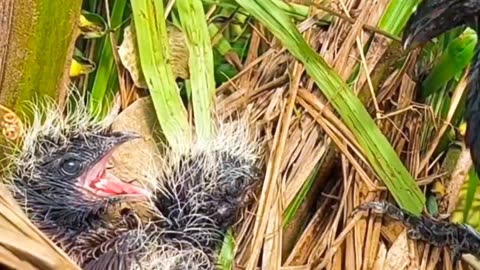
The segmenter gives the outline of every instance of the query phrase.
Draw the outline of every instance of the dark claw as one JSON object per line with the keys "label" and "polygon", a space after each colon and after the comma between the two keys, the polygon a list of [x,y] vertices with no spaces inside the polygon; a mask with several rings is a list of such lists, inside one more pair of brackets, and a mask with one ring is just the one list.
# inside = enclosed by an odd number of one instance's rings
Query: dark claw
{"label": "dark claw", "polygon": [[422,239],[422,235],[417,231],[414,229],[409,229],[407,232],[408,239],[409,238],[413,240],[420,240]]}
{"label": "dark claw", "polygon": [[368,202],[361,205],[356,208],[352,211],[352,215],[354,215],[362,211],[366,211],[370,209],[375,213],[378,214],[385,214],[392,218],[393,218],[397,220],[404,221],[405,220],[405,216],[403,212],[398,208],[397,207],[390,203],[385,201],[380,201],[382,202]]}
{"label": "dark claw", "polygon": [[424,44],[443,33],[456,27],[467,25],[476,24],[476,17],[480,10],[480,0],[425,0],[420,4],[419,4],[416,11],[410,18],[406,25],[402,41],[403,47],[406,49],[414,48]]}
{"label": "dark claw", "polygon": [[452,265],[454,269],[460,269],[456,267],[460,266],[459,265],[460,260],[462,255],[459,249],[460,248],[453,248],[452,253]]}
{"label": "dark claw", "polygon": [[371,210],[378,214],[384,214],[387,212],[388,206],[386,202],[367,202],[357,207],[354,211],[355,213],[360,211],[364,211]]}
{"label": "dark claw", "polygon": [[468,253],[480,258],[480,232],[469,225],[465,224],[460,224],[436,220],[426,216],[415,216],[387,202],[384,201],[380,202],[369,202],[361,205],[353,211],[356,212],[372,209],[375,213],[381,213],[401,221],[406,225],[409,238],[415,240],[421,240],[437,247],[449,247],[452,252],[452,256],[453,266],[458,266],[462,255]]}

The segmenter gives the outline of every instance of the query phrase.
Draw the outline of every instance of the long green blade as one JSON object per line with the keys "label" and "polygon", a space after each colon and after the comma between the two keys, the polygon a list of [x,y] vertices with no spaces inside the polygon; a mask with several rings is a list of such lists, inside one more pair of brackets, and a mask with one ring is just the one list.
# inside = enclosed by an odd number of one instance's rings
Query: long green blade
{"label": "long green blade", "polygon": [[406,24],[410,16],[414,11],[416,7],[422,0],[391,0],[388,5],[385,12],[379,22],[378,27],[383,30],[394,35],[399,35]]}
{"label": "long green blade", "polygon": [[293,55],[303,63],[307,72],[313,79],[338,112],[346,124],[354,134],[360,145],[364,154],[377,174],[387,187],[402,208],[414,214],[420,214],[426,199],[401,161],[386,138],[381,132],[360,101],[331,67],[319,56],[315,52],[306,42],[289,17],[270,0],[236,0],[242,7],[250,13],[273,33]]}
{"label": "long green blade", "polygon": [[[109,35],[105,35],[101,43],[97,69],[91,88],[91,98],[89,106],[90,110],[94,115],[99,115],[100,113],[105,111],[105,105],[104,101],[106,98],[106,93],[110,82],[112,78],[118,82],[118,78],[116,72],[112,48],[112,46]],[[120,25],[127,5],[127,0],[119,0],[114,3],[112,10],[111,21],[112,27]],[[118,38],[120,33],[117,29],[116,34]]]}
{"label": "long green blade", "polygon": [[143,73],[148,86],[161,128],[168,142],[174,151],[182,152],[186,149],[187,143],[190,139],[190,131],[186,109],[183,105],[182,102],[169,59],[170,50],[168,41],[166,23],[164,19],[164,14],[163,1],[139,0],[131,1],[138,46],[140,60]]}
{"label": "long green blade", "polygon": [[422,95],[427,96],[433,93],[444,85],[453,78],[459,74],[470,64],[474,54],[477,41],[477,35],[474,30],[468,28],[462,34],[451,42],[440,58],[437,63],[423,83]]}
{"label": "long green blade", "polygon": [[189,51],[189,63],[193,108],[194,112],[196,129],[199,140],[210,139],[214,134],[214,125],[212,117],[212,108],[215,91],[214,65],[212,49],[209,32],[206,19],[201,0],[177,0],[176,4],[183,29],[186,36],[187,44]]}

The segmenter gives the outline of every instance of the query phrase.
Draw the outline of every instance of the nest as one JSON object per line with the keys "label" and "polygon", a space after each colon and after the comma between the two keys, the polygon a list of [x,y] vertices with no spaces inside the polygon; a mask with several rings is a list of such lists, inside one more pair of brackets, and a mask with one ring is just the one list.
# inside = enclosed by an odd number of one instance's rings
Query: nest
{"label": "nest", "polygon": [[[352,211],[364,201],[390,200],[387,190],[366,160],[355,137],[338,116],[311,78],[306,75],[296,59],[279,45],[278,41],[258,23],[253,23],[255,30],[250,37],[247,58],[239,66],[241,73],[217,88],[216,104],[219,123],[227,122],[239,113],[248,112],[250,124],[258,129],[265,144],[265,171],[253,204],[248,205],[233,227],[235,242],[235,266],[240,269],[254,269],[258,264],[264,269],[292,268],[313,269],[405,269],[415,267],[422,269],[440,269],[451,262],[449,251],[433,247],[426,243],[408,239],[406,228],[398,222],[389,222],[372,215],[365,218],[350,219]],[[446,120],[433,112],[430,104],[418,97],[417,79],[419,71],[416,67],[419,52],[415,51],[408,55],[390,38],[371,31],[384,13],[389,1],[332,1],[330,13],[320,10],[298,25],[307,41],[345,81],[355,74],[356,78],[350,86],[359,97],[420,187],[432,194],[440,204],[440,212],[455,210],[455,200],[459,190],[472,161],[463,147],[460,151],[465,163],[451,166],[443,155],[435,151],[450,124],[465,89],[465,77],[453,93]],[[142,90],[135,89],[134,94],[121,91],[118,104],[125,111],[132,109],[135,103],[148,103],[139,106],[142,115],[148,115],[152,108]],[[335,17],[327,28],[315,24],[315,18],[325,18],[333,12],[343,14],[346,10],[350,14],[344,18]],[[60,252],[51,245],[54,256],[39,255],[43,260],[59,258],[49,269],[71,269],[66,266],[57,267],[68,260],[57,256]],[[140,85],[128,79],[127,70],[121,85]],[[47,269],[35,261],[30,260],[34,268]],[[19,263],[6,255],[2,261]],[[198,160],[188,160],[189,166],[195,167]],[[423,69],[428,70],[431,63],[424,63]],[[156,145],[154,135],[148,145]],[[153,123],[147,120],[150,129],[155,129]],[[123,163],[120,153],[117,162]],[[122,173],[129,174],[132,170],[128,169]],[[189,253],[186,257],[198,258]],[[128,160],[121,165],[128,167]],[[10,128],[8,135],[16,130]]]}

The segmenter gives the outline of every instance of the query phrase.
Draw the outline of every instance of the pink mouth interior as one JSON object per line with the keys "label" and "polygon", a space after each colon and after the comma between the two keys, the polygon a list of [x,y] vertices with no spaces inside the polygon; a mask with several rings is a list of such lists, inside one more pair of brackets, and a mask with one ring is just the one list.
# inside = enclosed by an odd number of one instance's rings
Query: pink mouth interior
{"label": "pink mouth interior", "polygon": [[107,163],[113,152],[112,151],[101,159],[97,164],[83,175],[80,182],[81,187],[87,192],[100,197],[127,196],[144,197],[148,197],[151,195],[149,191],[140,187],[122,181],[112,174],[107,171]]}

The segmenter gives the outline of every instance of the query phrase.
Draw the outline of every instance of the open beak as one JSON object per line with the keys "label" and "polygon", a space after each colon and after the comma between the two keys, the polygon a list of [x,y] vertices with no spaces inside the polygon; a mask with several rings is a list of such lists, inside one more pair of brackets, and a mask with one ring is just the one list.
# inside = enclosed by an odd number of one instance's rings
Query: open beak
{"label": "open beak", "polygon": [[117,196],[140,197],[150,197],[152,193],[145,189],[121,180],[107,170],[108,163],[114,151],[121,145],[132,140],[141,138],[142,137],[134,133],[122,132],[118,132],[111,135],[113,136],[107,138],[107,143],[110,150],[104,155],[87,171],[82,176],[80,180],[80,185],[82,189],[90,195],[93,195],[97,197],[113,197]]}
{"label": "open beak", "polygon": [[107,139],[107,143],[111,144],[113,147],[118,146],[125,143],[133,140],[142,138],[143,137],[138,134],[133,132],[121,131],[123,132],[115,132]]}
{"label": "open beak", "polygon": [[469,24],[469,22],[479,14],[480,8],[480,0],[424,0],[417,8],[415,12],[410,18],[406,25],[402,41],[404,49],[410,49],[424,44],[443,33],[456,27]]}

